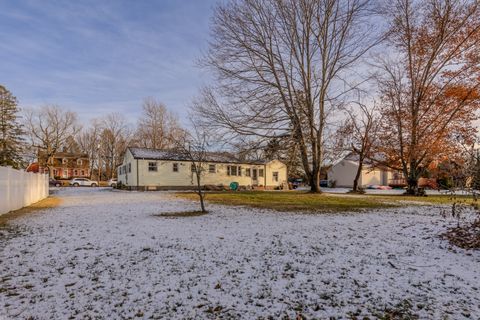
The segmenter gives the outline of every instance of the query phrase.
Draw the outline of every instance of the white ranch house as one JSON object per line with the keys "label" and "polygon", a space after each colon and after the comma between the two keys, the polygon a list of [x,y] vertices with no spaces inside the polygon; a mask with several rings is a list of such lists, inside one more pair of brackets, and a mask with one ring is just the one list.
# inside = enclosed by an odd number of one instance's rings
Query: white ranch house
{"label": "white ranch house", "polygon": [[[129,147],[125,153],[122,165],[118,167],[118,182],[129,189],[150,190],[191,189],[196,186],[195,174],[192,169],[192,163],[187,159],[173,151]],[[287,185],[287,168],[285,164],[277,160],[267,161],[242,161],[228,153],[209,153],[203,169],[201,185],[228,186],[235,181],[241,186],[256,188],[273,189]]]}

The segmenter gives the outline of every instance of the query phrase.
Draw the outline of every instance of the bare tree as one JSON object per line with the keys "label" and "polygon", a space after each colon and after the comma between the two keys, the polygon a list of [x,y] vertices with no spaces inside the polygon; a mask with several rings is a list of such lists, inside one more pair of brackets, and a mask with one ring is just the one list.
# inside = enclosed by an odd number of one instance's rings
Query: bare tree
{"label": "bare tree", "polygon": [[49,105],[36,109],[25,110],[25,127],[30,138],[32,146],[38,150],[42,150],[46,159],[46,165],[50,174],[51,174],[49,165],[53,155],[65,145],[68,139],[76,135],[81,128],[77,122],[77,117],[76,113],[70,111],[64,110],[60,107],[55,105]]}
{"label": "bare tree", "polygon": [[[97,119],[93,119],[90,123],[89,127],[82,130],[77,136],[77,142],[82,152],[87,154],[89,158],[90,162],[90,166],[89,170],[90,174],[90,178],[92,178],[93,173],[96,163],[99,169],[98,161],[99,157],[100,140],[101,136],[101,122]],[[100,180],[99,171],[97,171],[97,180]]]}
{"label": "bare tree", "polygon": [[196,193],[198,194],[200,202],[201,212],[206,213],[204,201],[205,195],[202,185],[202,178],[205,172],[208,158],[209,141],[208,134],[197,127],[194,124],[191,132],[183,131],[183,133],[175,142],[175,151],[184,159],[190,162],[192,167],[192,172],[195,176],[196,184]]}
{"label": "bare tree", "polygon": [[344,142],[348,145],[347,150],[348,150],[357,156],[358,161],[357,162],[358,166],[356,174],[354,178],[352,192],[361,192],[359,184],[359,180],[364,166],[365,160],[369,160],[374,164],[377,157],[374,153],[378,144],[379,139],[378,135],[381,127],[381,119],[376,106],[370,107],[362,103],[357,102],[355,107],[350,107],[345,109],[347,117],[345,122],[339,131],[339,135],[346,137]]}
{"label": "bare tree", "polygon": [[297,142],[304,170],[309,180],[312,192],[320,192],[320,169],[324,159],[325,133],[329,124],[328,119],[337,107],[342,104],[344,97],[357,87],[360,81],[351,72],[358,64],[367,51],[379,41],[377,30],[370,21],[372,1],[366,0],[341,1],[337,0],[240,0],[221,4],[215,9],[210,50],[203,63],[215,73],[218,84],[215,88],[205,89],[197,104],[197,113],[203,124],[213,130],[231,133],[231,137],[238,135],[250,135],[267,139],[277,136],[291,136]]}
{"label": "bare tree", "polygon": [[478,56],[480,49],[480,5],[478,1],[460,0],[396,0],[390,2],[384,11],[389,13],[390,32],[388,37],[392,56],[379,61],[381,76],[379,80],[381,94],[382,112],[384,116],[383,151],[387,158],[386,164],[397,170],[402,170],[407,182],[407,194],[418,194],[418,180],[431,163],[449,155],[458,148],[457,136],[469,137],[476,130],[473,125],[479,105],[480,67]]}
{"label": "bare tree", "polygon": [[142,107],[143,113],[138,122],[134,143],[139,147],[159,149],[171,148],[174,144],[175,139],[179,137],[180,131],[180,125],[177,117],[174,113],[170,112],[164,104],[156,101],[152,98],[146,98]]}
{"label": "bare tree", "polygon": [[[100,148],[100,154],[105,166],[105,173],[106,179],[114,178],[116,174],[116,168],[122,161],[123,156],[128,146],[132,136],[130,128],[125,118],[120,113],[111,113],[101,119]],[[99,168],[99,172],[101,172],[103,168]]]}

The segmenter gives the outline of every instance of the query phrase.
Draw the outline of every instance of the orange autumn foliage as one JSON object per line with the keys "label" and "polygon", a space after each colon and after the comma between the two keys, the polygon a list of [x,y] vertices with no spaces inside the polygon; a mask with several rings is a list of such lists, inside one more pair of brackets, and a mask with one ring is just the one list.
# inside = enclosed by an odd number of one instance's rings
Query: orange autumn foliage
{"label": "orange autumn foliage", "polygon": [[425,1],[405,0],[395,0],[393,4],[389,40],[399,57],[397,61],[383,60],[381,65],[385,74],[380,80],[380,85],[383,120],[383,139],[378,151],[385,155],[385,164],[403,171],[408,181],[408,191],[415,194],[419,178],[431,163],[447,158],[452,159],[459,155],[463,146],[473,143],[477,132],[474,122],[479,119],[478,114],[480,107],[480,4],[476,1],[446,0],[429,0]]}

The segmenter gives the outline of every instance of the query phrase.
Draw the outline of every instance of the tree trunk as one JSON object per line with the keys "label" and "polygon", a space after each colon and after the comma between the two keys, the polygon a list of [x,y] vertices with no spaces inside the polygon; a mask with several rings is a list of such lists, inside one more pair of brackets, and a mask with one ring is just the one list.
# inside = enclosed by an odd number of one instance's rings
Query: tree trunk
{"label": "tree trunk", "polygon": [[407,189],[405,193],[407,195],[413,195],[415,196],[422,195],[424,194],[420,194],[418,187],[418,174],[417,169],[413,166],[411,164],[407,180]]}
{"label": "tree trunk", "polygon": [[354,192],[358,192],[359,191],[358,184],[361,174],[363,167],[363,162],[361,161],[360,160],[356,175],[353,182],[353,187],[352,191]]}
{"label": "tree trunk", "polygon": [[409,177],[407,180],[407,189],[405,193],[407,195],[418,195],[418,181]]}
{"label": "tree trunk", "polygon": [[205,213],[207,212],[205,208],[204,201],[203,192],[199,190],[199,196],[200,200],[201,212]]}
{"label": "tree trunk", "polygon": [[195,172],[197,180],[197,192],[199,196],[200,201],[201,211],[202,213],[206,213],[207,212],[205,208],[204,201],[204,195],[201,186],[201,179],[200,174],[202,173],[196,172]]}
{"label": "tree trunk", "polygon": [[311,189],[310,191],[314,193],[321,193],[320,182],[320,168],[316,165],[314,165],[311,176],[310,177],[310,185]]}

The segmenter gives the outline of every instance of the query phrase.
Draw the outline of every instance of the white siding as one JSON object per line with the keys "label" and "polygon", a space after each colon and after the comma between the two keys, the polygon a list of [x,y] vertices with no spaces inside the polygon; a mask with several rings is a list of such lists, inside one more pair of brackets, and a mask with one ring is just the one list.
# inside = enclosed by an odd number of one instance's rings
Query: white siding
{"label": "white siding", "polygon": [[353,187],[353,181],[355,177],[357,171],[358,165],[351,161],[346,160],[342,160],[330,168],[327,174],[328,180],[335,183],[336,187],[346,187],[350,188]]}
{"label": "white siding", "polygon": [[[337,187],[342,187],[349,188],[353,187],[353,181],[356,175],[358,167],[358,163],[344,159],[330,168],[327,174],[329,181],[335,181]],[[388,185],[388,180],[391,179],[392,174],[391,171],[383,170],[377,168],[373,169],[367,166],[362,169],[361,175],[359,179],[359,184],[361,187],[365,187],[369,185]]]}
{"label": "white siding", "polygon": [[[118,181],[122,183],[123,185],[132,186],[137,186],[137,160],[133,158],[133,157],[131,153],[127,148],[127,151],[124,156],[123,164],[117,169],[117,177]],[[130,164],[130,172],[128,171],[128,167]],[[125,171],[123,171],[123,168],[125,168]]]}
{"label": "white siding", "polygon": [[[266,168],[266,176],[265,174],[266,182],[266,186],[278,186],[282,184],[287,182],[287,169],[286,165],[281,162],[277,160],[274,160],[267,163]],[[278,173],[278,181],[274,181],[273,176],[274,171]]]}

